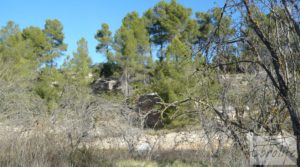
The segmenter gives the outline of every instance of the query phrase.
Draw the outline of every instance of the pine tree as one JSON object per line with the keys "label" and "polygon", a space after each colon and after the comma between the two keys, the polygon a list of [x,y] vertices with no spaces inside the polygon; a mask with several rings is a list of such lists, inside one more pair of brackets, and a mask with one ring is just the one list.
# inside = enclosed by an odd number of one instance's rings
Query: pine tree
{"label": "pine tree", "polygon": [[28,85],[27,81],[32,80],[36,77],[36,71],[38,63],[34,56],[34,52],[33,48],[27,46],[31,43],[23,39],[21,29],[20,31],[19,26],[12,22],[8,22],[7,25],[0,30],[0,79],[4,79],[8,81],[14,81],[21,84],[23,83]]}
{"label": "pine tree", "polygon": [[129,79],[135,75],[139,72],[143,71],[144,68],[151,62],[151,58],[149,52],[149,41],[148,34],[145,28],[145,23],[143,19],[138,17],[140,16],[135,12],[130,13],[123,19],[123,23],[120,29],[116,32],[115,37],[114,44],[114,48],[116,52],[115,59],[118,64],[122,67],[123,71],[122,82],[123,80],[123,91],[126,97],[129,95]]}
{"label": "pine tree", "polygon": [[62,41],[64,40],[63,27],[59,21],[57,20],[47,20],[45,24],[44,30],[43,30],[38,27],[29,27],[23,30],[23,34],[22,34],[24,39],[30,42],[30,47],[34,48],[34,54],[40,63],[41,66],[46,65],[53,67],[54,67],[54,62],[56,58],[62,56],[64,51],[66,51],[67,47],[67,45]]}
{"label": "pine tree", "polygon": [[[236,46],[234,45],[225,45],[221,46],[217,44],[219,43],[231,40],[233,35],[236,31],[232,25],[232,19],[226,15],[221,18],[222,9],[220,8],[214,8],[206,12],[200,12],[196,13],[196,19],[199,26],[199,34],[197,42],[196,42],[199,48],[205,48],[207,52],[205,53],[206,55],[206,64],[207,64],[212,61],[218,63],[225,63],[235,59],[235,54]],[[208,46],[213,48],[214,46],[216,49],[216,51],[218,55],[213,58],[212,55],[209,55],[208,50]],[[224,67],[224,71],[226,68],[228,69],[227,70],[231,71],[232,67]],[[208,40],[210,41],[210,45],[206,45]],[[212,36],[214,37],[212,40]],[[218,45],[218,47],[215,46]]]}
{"label": "pine tree", "polygon": [[109,25],[105,23],[104,23],[101,25],[101,29],[96,33],[95,38],[99,43],[96,47],[96,51],[105,55],[108,61],[109,62],[113,61],[112,59],[112,55],[111,51],[113,43],[112,33],[109,29]]}
{"label": "pine tree", "polygon": [[64,42],[64,39],[63,26],[60,21],[56,19],[52,20],[48,19],[45,24],[44,26],[44,30],[43,31],[45,34],[49,43],[50,43],[51,47],[47,52],[47,59],[45,60],[47,63],[49,65],[53,67],[54,65],[54,59],[63,55],[63,52],[67,50],[67,46]]}
{"label": "pine tree", "polygon": [[47,101],[48,111],[50,111],[56,107],[57,107],[57,103],[65,81],[62,72],[58,69],[56,67],[54,63],[56,58],[62,56],[64,51],[67,49],[67,45],[62,41],[64,40],[63,27],[59,20],[46,20],[45,26],[43,30],[38,27],[30,27],[26,28],[22,31],[22,35],[23,39],[27,43],[27,47],[32,49],[32,54],[33,59],[37,61],[37,68],[35,69],[39,71],[38,79],[35,84],[35,91],[39,96]]}
{"label": "pine tree", "polygon": [[74,72],[74,77],[75,81],[74,82],[78,83],[78,85],[82,86],[86,86],[90,83],[91,79],[89,76],[91,73],[91,67],[90,69],[91,64],[91,60],[89,56],[88,48],[87,44],[88,45],[87,41],[83,38],[81,38],[77,43],[78,49],[77,47],[77,51],[73,53],[73,59],[71,59],[70,63],[70,67],[72,71],[73,74]]}
{"label": "pine tree", "polygon": [[[165,59],[165,50],[170,42],[177,36],[190,30],[194,32],[194,28],[190,27],[193,25],[195,26],[197,25],[192,23],[190,17],[192,13],[192,10],[181,5],[176,2],[176,0],[172,0],[170,3],[164,2],[166,1],[161,1],[153,8],[147,11],[144,16],[147,20],[147,28],[149,33],[151,37],[151,42],[159,47],[158,57],[161,62]],[[185,35],[180,37],[186,37]]]}

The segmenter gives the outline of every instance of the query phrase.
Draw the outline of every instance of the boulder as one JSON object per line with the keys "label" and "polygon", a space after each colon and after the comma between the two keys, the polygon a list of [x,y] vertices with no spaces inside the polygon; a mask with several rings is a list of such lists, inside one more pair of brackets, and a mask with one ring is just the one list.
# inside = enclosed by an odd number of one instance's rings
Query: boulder
{"label": "boulder", "polygon": [[149,112],[149,111],[154,109],[157,105],[158,107],[158,103],[162,101],[161,100],[160,96],[156,93],[147,93],[149,94],[141,95],[138,99],[137,104],[137,108],[138,112],[144,113],[145,114]]}
{"label": "boulder", "polygon": [[94,91],[97,92],[106,91],[110,91],[118,89],[118,88],[120,84],[120,82],[116,80],[112,79],[99,79],[95,81],[92,86]]}
{"label": "boulder", "polygon": [[151,150],[151,145],[149,143],[145,142],[141,143],[140,143],[136,146],[136,150],[139,156],[144,157],[148,155]]}
{"label": "boulder", "polygon": [[145,128],[150,128],[159,129],[163,127],[164,125],[163,121],[161,118],[159,110],[157,110],[161,108],[161,105],[158,103],[162,101],[161,100],[160,96],[156,93],[149,93],[140,96],[137,101],[136,110],[140,116],[141,120],[142,127]]}
{"label": "boulder", "polygon": [[153,111],[151,112],[147,115],[146,116],[144,119],[144,128],[149,128],[160,129],[164,127],[164,123],[162,119],[161,118],[161,114],[157,111]]}

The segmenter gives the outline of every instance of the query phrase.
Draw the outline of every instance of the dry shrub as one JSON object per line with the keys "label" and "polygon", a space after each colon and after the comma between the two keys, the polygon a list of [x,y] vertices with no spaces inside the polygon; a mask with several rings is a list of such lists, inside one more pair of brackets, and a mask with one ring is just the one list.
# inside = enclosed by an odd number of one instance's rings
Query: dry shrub
{"label": "dry shrub", "polygon": [[45,132],[36,132],[32,134],[25,134],[13,132],[6,136],[1,138],[0,166],[43,166],[47,167],[56,166],[65,166],[69,163],[67,158],[70,150],[67,146],[67,141],[60,137],[56,135]]}
{"label": "dry shrub", "polygon": [[5,166],[36,167],[71,167],[75,167],[106,166],[112,166],[112,163],[106,161],[102,159],[100,152],[95,149],[88,149],[84,146],[82,147],[72,148],[68,139],[66,136],[51,133],[40,130],[36,130],[34,131],[25,133],[21,133],[12,132],[0,138],[0,166]]}

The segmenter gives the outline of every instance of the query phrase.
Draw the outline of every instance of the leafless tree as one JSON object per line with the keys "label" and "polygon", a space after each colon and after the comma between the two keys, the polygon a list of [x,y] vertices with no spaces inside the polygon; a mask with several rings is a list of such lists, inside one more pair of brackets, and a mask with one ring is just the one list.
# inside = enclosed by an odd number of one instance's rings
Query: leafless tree
{"label": "leafless tree", "polygon": [[[256,106],[250,109],[254,112],[248,114],[247,118],[255,122],[256,126],[250,126],[243,121],[239,120],[242,117],[236,117],[234,121],[231,120],[222,112],[211,105],[204,103],[212,108],[225,124],[230,125],[240,130],[232,130],[234,138],[241,136],[234,134],[240,131],[258,133],[264,131],[265,134],[274,134],[282,132],[282,130],[292,131],[296,137],[297,143],[298,157],[300,154],[300,124],[298,102],[299,94],[298,90],[299,82],[298,84],[299,70],[297,66],[299,61],[300,47],[299,43],[300,37],[300,26],[299,19],[300,15],[299,6],[299,1],[289,0],[282,0],[278,1],[268,0],[227,0],[224,5],[220,21],[224,15],[228,15],[234,18],[237,29],[235,37],[241,39],[234,43],[242,45],[249,53],[249,57],[235,62],[228,62],[222,65],[249,63],[257,64],[266,76],[266,81],[259,79],[256,87],[252,87],[250,94],[255,100],[261,95],[260,104],[250,99]],[[223,112],[229,101],[233,105],[239,104],[229,100],[226,92],[223,92],[223,102],[227,102],[223,107]],[[291,129],[287,128],[285,124],[279,122],[286,121],[285,112],[290,119]],[[233,43],[224,41],[216,45],[228,45]],[[240,101],[242,106],[246,106],[246,101]],[[213,43],[213,39],[214,35],[212,35],[209,43]],[[300,158],[298,158],[297,165],[300,166]],[[217,26],[215,31],[218,31],[219,26]],[[214,68],[222,64],[217,64]]]}

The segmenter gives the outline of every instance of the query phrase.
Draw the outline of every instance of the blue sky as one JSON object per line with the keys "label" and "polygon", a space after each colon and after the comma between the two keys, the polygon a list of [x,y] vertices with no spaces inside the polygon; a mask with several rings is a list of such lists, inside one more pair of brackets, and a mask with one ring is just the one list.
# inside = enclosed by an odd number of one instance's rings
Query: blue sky
{"label": "blue sky", "polygon": [[[93,37],[103,22],[108,23],[113,32],[119,28],[123,17],[128,13],[132,11],[136,11],[141,15],[148,9],[154,6],[160,0],[1,0],[0,13],[0,25],[1,27],[5,26],[6,22],[10,20],[15,22],[22,28],[29,26],[34,26],[43,27],[46,19],[58,19],[64,24],[65,41],[68,45],[68,50],[66,54],[70,55],[77,49],[76,42],[82,37],[87,38],[90,55],[94,63],[105,61],[105,57],[95,52],[95,48],[98,42]],[[222,6],[224,0],[177,0],[178,3],[182,4],[186,7],[193,9],[193,12],[198,11],[206,11],[215,6]]]}

